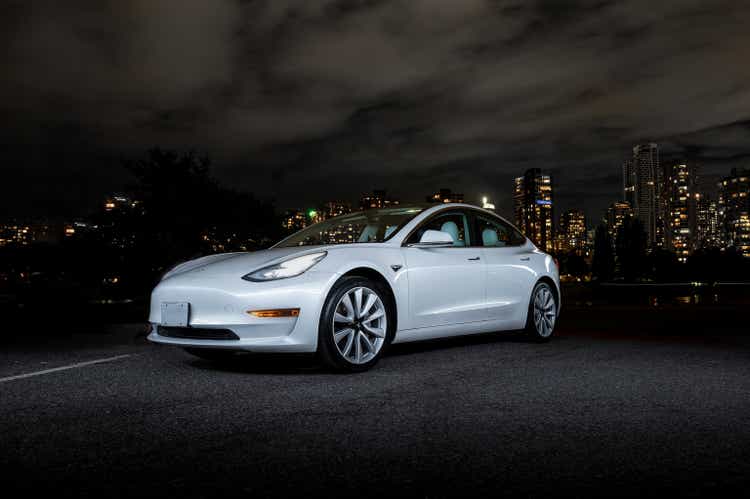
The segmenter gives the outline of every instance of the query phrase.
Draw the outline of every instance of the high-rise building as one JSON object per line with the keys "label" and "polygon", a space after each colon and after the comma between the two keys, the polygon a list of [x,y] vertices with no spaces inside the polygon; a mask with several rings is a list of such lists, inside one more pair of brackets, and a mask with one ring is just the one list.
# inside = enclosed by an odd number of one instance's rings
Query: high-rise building
{"label": "high-rise building", "polygon": [[17,245],[24,246],[34,242],[34,233],[31,227],[24,223],[11,221],[0,225],[0,247],[8,245]]}
{"label": "high-rise building", "polygon": [[581,211],[576,209],[569,209],[562,213],[560,220],[560,225],[558,233],[559,239],[558,251],[565,252],[574,252],[580,255],[584,255],[586,251],[587,239],[585,214]]}
{"label": "high-rise building", "polygon": [[306,214],[307,216],[307,221],[308,225],[315,224],[325,220],[327,218],[327,214],[325,211],[312,208],[307,210]]}
{"label": "high-rise building", "polygon": [[289,231],[297,231],[302,229],[307,226],[307,218],[305,212],[301,210],[297,209],[286,210],[282,223],[283,228]]}
{"label": "high-rise building", "polygon": [[482,201],[481,208],[489,210],[494,211],[496,208],[495,204],[490,201],[488,197],[484,196],[482,197]]}
{"label": "high-rise building", "polygon": [[750,257],[750,170],[744,170],[732,169],[730,176],[724,178],[719,184],[719,208],[726,244],[732,246],[744,256]]}
{"label": "high-rise building", "polygon": [[625,162],[623,168],[623,184],[624,188],[623,199],[627,201],[632,201],[631,205],[634,216],[642,222],[647,236],[648,243],[653,247],[661,244],[661,235],[659,229],[660,198],[661,171],[659,160],[659,149],[656,143],[638,144],[632,150],[633,155],[631,160]]}
{"label": "high-rise building", "polygon": [[398,200],[387,196],[386,190],[373,190],[372,194],[368,194],[361,197],[360,204],[360,209],[363,210],[381,208],[399,204]]}
{"label": "high-rise building", "polygon": [[595,241],[596,231],[596,227],[592,227],[587,230],[587,255],[585,256],[589,256],[592,254],[593,246]]}
{"label": "high-rise building", "polygon": [[695,196],[696,210],[696,231],[694,241],[694,249],[709,248],[718,248],[723,246],[721,234],[721,228],[719,222],[719,210],[716,202],[711,200],[705,195],[696,192]]}
{"label": "high-rise building", "polygon": [[442,188],[435,193],[425,198],[428,203],[464,203],[464,195],[462,194],[452,192],[452,190],[448,188]]}
{"label": "high-rise building", "polygon": [[697,166],[692,163],[678,163],[664,166],[660,205],[662,210],[661,219],[663,223],[665,245],[670,250],[675,252],[679,262],[686,262],[696,243],[696,223]]}
{"label": "high-rise building", "polygon": [[623,176],[623,200],[631,205],[631,207],[635,205],[635,186],[637,177],[635,171],[633,159],[629,158],[624,161],[622,166]]}
{"label": "high-rise building", "polygon": [[614,243],[619,229],[627,218],[633,216],[633,211],[631,205],[627,202],[615,202],[608,207],[606,219],[607,223],[607,229],[614,246]]}
{"label": "high-rise building", "polygon": [[46,219],[32,218],[23,220],[13,219],[0,223],[0,247],[8,245],[26,246],[35,243],[57,243],[60,239],[60,227]]}
{"label": "high-rise building", "polygon": [[554,244],[553,233],[553,192],[551,175],[544,175],[538,167],[526,171],[524,175],[515,179],[514,186],[514,208],[516,224],[533,242],[546,251],[552,252]]}
{"label": "high-rise building", "polygon": [[[332,222],[327,225],[325,229],[318,233],[321,242],[327,244],[343,244],[356,242],[358,234],[358,229],[362,228],[345,219],[338,222]],[[351,207],[349,203],[341,201],[328,201],[322,205],[319,209],[310,209],[305,212],[300,212],[296,214],[297,219],[302,217],[306,227],[312,224],[343,215],[351,213]]]}
{"label": "high-rise building", "polygon": [[348,202],[334,201],[330,201],[325,204],[325,214],[326,218],[329,218],[349,213],[351,212],[351,206]]}

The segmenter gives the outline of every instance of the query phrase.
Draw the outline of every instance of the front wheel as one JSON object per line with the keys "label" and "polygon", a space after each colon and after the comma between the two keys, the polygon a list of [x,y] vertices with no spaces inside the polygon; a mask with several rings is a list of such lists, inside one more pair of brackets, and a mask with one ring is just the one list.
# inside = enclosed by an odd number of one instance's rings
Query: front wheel
{"label": "front wheel", "polygon": [[395,322],[392,318],[390,296],[380,283],[364,278],[354,276],[341,279],[331,290],[322,311],[319,327],[318,354],[323,363],[334,370],[350,372],[359,372],[369,369],[377,362],[392,338]]}
{"label": "front wheel", "polygon": [[527,337],[535,341],[547,341],[553,334],[557,316],[557,304],[554,293],[550,285],[545,282],[538,282],[533,290],[530,301],[529,308],[525,330]]}

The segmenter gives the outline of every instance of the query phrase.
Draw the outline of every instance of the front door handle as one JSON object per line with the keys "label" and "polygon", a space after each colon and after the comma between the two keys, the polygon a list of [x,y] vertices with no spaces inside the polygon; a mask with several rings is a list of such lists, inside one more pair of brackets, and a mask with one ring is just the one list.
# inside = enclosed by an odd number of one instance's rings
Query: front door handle
{"label": "front door handle", "polygon": [[468,258],[469,261],[476,261],[480,260],[480,257],[478,256],[476,257]]}
{"label": "front door handle", "polygon": [[520,258],[520,261],[529,261],[530,259],[530,257],[524,257]]}

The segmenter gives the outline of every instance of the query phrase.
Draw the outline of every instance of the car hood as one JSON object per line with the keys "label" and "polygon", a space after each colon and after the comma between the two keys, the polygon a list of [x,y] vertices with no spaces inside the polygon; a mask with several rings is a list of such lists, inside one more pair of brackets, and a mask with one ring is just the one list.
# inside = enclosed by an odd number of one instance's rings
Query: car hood
{"label": "car hood", "polygon": [[200,272],[207,276],[242,276],[264,266],[298,254],[314,253],[327,250],[326,246],[275,248],[252,252],[221,253],[207,256],[181,263],[170,270],[163,276],[162,280],[189,273],[195,273]]}

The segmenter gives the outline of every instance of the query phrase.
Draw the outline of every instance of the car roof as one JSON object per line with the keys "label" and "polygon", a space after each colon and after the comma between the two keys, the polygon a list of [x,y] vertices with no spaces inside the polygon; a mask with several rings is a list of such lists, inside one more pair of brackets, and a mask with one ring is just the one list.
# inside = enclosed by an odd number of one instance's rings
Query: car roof
{"label": "car roof", "polygon": [[414,206],[415,207],[422,207],[427,208],[399,229],[400,230],[383,244],[389,244],[400,245],[409,234],[426,219],[436,213],[450,209],[468,209],[480,212],[492,217],[499,219],[517,229],[514,224],[495,212],[467,203],[426,203],[422,204],[414,204],[404,205],[404,207]]}
{"label": "car roof", "polygon": [[418,218],[422,218],[422,215],[428,214],[428,216],[441,210],[450,208],[459,209],[469,209],[482,212],[486,214],[502,220],[512,225],[512,223],[500,215],[493,211],[488,210],[479,206],[466,203],[437,203],[424,210]]}

